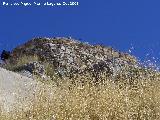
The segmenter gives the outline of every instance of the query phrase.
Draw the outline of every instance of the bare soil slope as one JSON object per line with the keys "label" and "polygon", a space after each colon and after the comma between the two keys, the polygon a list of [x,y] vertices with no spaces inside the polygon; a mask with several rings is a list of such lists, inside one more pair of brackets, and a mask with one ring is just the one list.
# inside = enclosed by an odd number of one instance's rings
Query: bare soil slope
{"label": "bare soil slope", "polygon": [[[10,71],[8,71],[2,68],[0,68],[0,103],[3,103],[3,105],[0,105],[1,106],[3,106],[8,112],[8,110],[12,110],[13,106],[19,106],[19,108],[21,108],[25,106],[30,102],[27,101],[31,101],[32,97],[33,99],[33,94],[36,90],[38,87],[37,88],[38,83],[37,81],[18,74]],[[25,97],[25,101],[24,99]]]}

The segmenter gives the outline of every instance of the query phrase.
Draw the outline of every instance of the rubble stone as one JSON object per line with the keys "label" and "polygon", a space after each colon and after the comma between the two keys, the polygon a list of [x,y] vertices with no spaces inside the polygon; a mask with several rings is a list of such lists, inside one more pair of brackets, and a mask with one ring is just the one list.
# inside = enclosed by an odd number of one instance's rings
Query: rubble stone
{"label": "rubble stone", "polygon": [[[14,49],[11,54],[12,55],[12,59],[15,61],[21,58],[24,54],[27,55],[35,55],[39,56],[40,60],[40,61],[35,62],[27,64],[26,67],[29,71],[33,72],[33,68],[36,73],[40,75],[44,75],[45,73],[44,67],[43,64],[44,61],[49,63],[53,65],[54,69],[58,74],[62,76],[66,76],[71,74],[87,72],[94,71],[95,75],[105,71],[112,75],[116,75],[122,69],[127,65],[133,65],[137,64],[137,61],[135,57],[131,55],[117,51],[110,47],[107,47],[99,45],[89,45],[91,44],[81,42],[69,37],[70,38],[59,37],[55,37],[53,38],[35,38],[22,45],[19,46]],[[38,63],[42,61],[42,64]]]}

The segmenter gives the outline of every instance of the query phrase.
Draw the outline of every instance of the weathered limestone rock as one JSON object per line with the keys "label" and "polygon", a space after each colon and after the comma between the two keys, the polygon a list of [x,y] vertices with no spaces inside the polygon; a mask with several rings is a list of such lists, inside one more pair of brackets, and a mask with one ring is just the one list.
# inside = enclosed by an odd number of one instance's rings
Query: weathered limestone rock
{"label": "weathered limestone rock", "polygon": [[[89,73],[91,69],[99,74],[99,73],[103,71],[108,72],[113,75],[116,75],[118,71],[120,71],[124,66],[129,65],[133,65],[137,64],[137,61],[135,57],[128,54],[117,51],[110,47],[107,47],[99,45],[90,45],[87,43],[83,43],[79,41],[75,40],[71,38],[57,37],[53,38],[35,38],[22,45],[17,47],[13,50],[11,54],[12,56],[12,61],[15,61],[19,59],[24,55],[36,55],[38,56],[41,63],[46,62],[51,63],[54,68],[55,71],[61,75],[64,76],[77,73],[83,73],[83,71],[87,72],[87,69]],[[36,67],[37,63],[32,63],[34,64],[28,64],[28,67],[34,68],[38,74],[44,74],[45,72],[42,68]]]}

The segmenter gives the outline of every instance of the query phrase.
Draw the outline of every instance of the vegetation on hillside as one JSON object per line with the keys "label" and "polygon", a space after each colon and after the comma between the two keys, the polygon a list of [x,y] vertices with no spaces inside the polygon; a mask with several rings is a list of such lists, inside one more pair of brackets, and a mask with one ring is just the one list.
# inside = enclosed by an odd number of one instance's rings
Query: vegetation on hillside
{"label": "vegetation on hillside", "polygon": [[[17,60],[13,62],[11,58],[3,67],[9,70],[17,72],[21,70],[21,67],[28,63],[36,61],[40,61],[45,68],[45,74],[48,76],[49,80],[44,80],[38,76],[35,77],[36,79],[41,81],[42,86],[34,94],[34,98],[26,108],[20,109],[15,105],[13,111],[6,112],[3,107],[3,103],[0,103],[0,120],[68,120],[66,119],[75,120],[160,120],[160,73],[150,68],[143,67],[128,64],[122,69],[114,75],[110,71],[109,73],[105,72],[97,71],[98,76],[94,77],[90,70],[84,74],[74,73],[72,77],[62,77],[55,71],[56,67],[52,62],[48,62],[43,56],[43,59],[36,55],[31,55],[29,56],[25,55],[23,56],[19,56]],[[21,47],[16,50],[22,53],[23,49]],[[34,49],[34,45],[30,46],[30,44],[26,44],[26,46],[29,46]],[[95,60],[99,61],[99,58],[95,58]],[[19,101],[19,105],[24,101]],[[48,55],[55,52],[51,51]],[[117,63],[112,66],[116,67]],[[64,49],[64,45],[62,48]],[[22,49],[21,51],[18,49]]]}
{"label": "vegetation on hillside", "polygon": [[[78,120],[76,119],[84,120],[136,120],[134,119],[141,120],[160,120],[160,80],[159,73],[152,70],[142,69],[130,69],[132,74],[127,75],[128,71],[125,71],[121,74],[115,78],[103,76],[101,76],[96,84],[90,74],[83,75],[85,76],[78,75],[74,78],[56,78],[46,82],[43,81],[42,84],[48,84],[48,88],[44,85],[39,91],[36,91],[35,96],[28,109],[16,109],[16,105],[14,110],[10,112],[3,111],[3,106],[1,106],[0,113],[0,119],[3,120],[67,120],[65,119]],[[51,70],[48,66],[48,73],[51,74]],[[0,103],[1,105],[4,103]]]}

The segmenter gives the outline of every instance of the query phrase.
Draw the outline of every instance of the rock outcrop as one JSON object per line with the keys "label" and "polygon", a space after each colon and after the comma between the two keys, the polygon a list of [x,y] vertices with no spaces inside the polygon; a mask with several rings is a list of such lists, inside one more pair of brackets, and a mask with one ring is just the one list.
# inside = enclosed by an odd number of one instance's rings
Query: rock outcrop
{"label": "rock outcrop", "polygon": [[44,65],[43,65],[39,62],[37,61],[33,61],[35,62],[30,62],[21,66],[17,69],[20,69],[18,70],[20,74],[28,77],[33,78],[32,74],[33,76],[33,74],[36,75],[41,76],[45,76],[45,69]]}
{"label": "rock outcrop", "polygon": [[[9,61],[15,64],[19,59],[25,55],[26,56],[38,56],[38,62],[42,63],[42,64],[46,62],[50,64],[53,68],[54,72],[60,75],[61,76],[68,76],[72,77],[75,74],[84,74],[87,72],[91,73],[93,76],[97,77],[101,72],[105,72],[108,74],[112,75],[116,75],[118,71],[129,65],[136,65],[137,61],[135,57],[129,54],[114,50],[113,48],[100,45],[89,45],[91,44],[81,42],[71,38],[57,37],[53,38],[35,38],[31,40],[24,44],[17,47],[12,51],[11,56],[12,56]],[[32,65],[28,63],[28,64],[24,65],[27,69],[29,68],[30,70],[27,70],[31,72],[34,71],[30,69],[35,69],[35,66]],[[41,69],[43,68],[36,68],[38,72],[38,73],[42,74],[46,72]]]}

